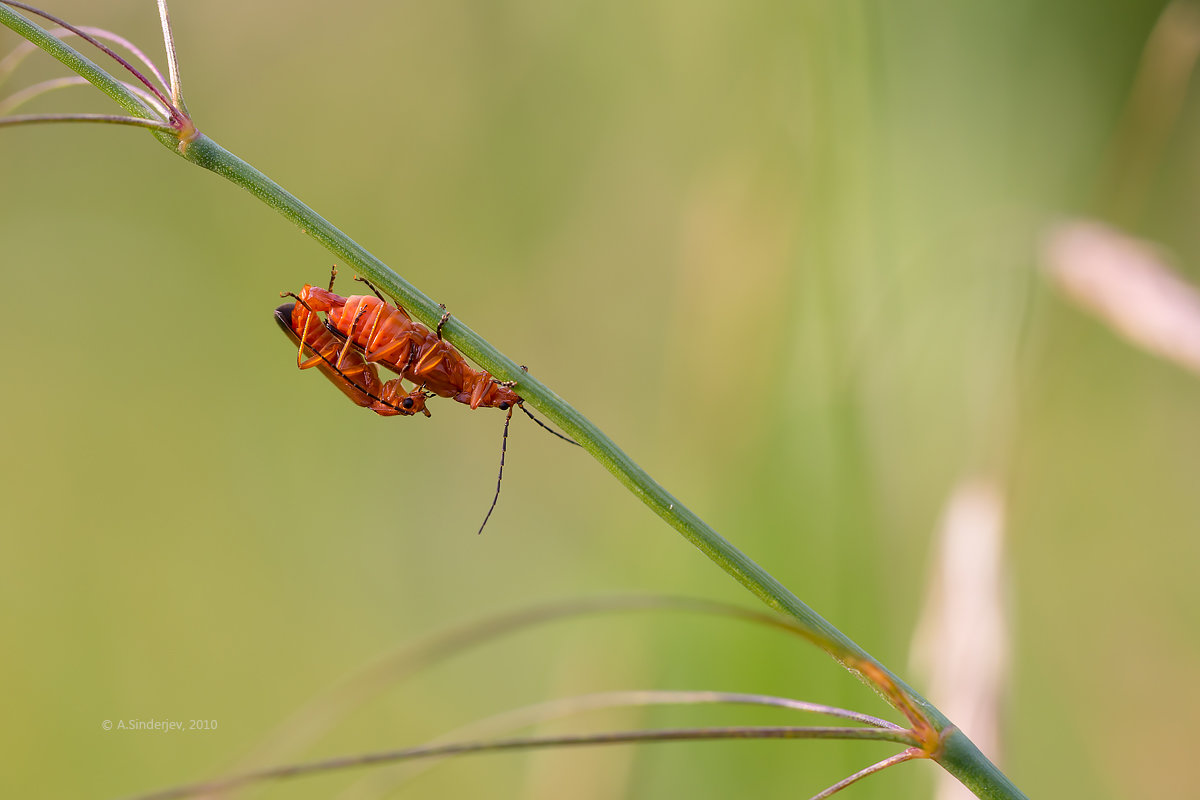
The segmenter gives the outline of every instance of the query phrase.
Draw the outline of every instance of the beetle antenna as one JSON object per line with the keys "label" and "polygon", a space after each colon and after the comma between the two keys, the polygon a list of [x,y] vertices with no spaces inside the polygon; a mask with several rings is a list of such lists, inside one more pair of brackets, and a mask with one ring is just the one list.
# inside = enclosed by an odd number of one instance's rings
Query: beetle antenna
{"label": "beetle antenna", "polygon": [[480,527],[478,534],[482,533],[497,503],[500,493],[501,484],[505,460],[508,431],[512,415],[512,408],[510,407],[507,414],[504,427],[502,439],[502,446],[500,464],[496,490],[492,503],[483,522]]}
{"label": "beetle antenna", "polygon": [[516,404],[528,417],[545,430],[559,438],[575,446],[581,446],[578,442],[559,432],[550,427],[536,417],[525,407],[523,403]]}

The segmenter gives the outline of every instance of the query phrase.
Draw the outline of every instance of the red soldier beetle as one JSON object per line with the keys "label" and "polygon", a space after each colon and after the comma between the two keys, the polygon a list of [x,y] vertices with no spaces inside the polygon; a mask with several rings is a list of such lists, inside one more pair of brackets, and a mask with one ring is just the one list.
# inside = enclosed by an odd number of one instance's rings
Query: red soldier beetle
{"label": "red soldier beetle", "polygon": [[[426,399],[435,396],[451,398],[472,408],[492,407],[507,411],[502,438],[501,457],[496,492],[478,533],[484,529],[498,501],[505,460],[508,431],[513,409],[518,407],[538,425],[573,445],[578,443],[546,426],[524,407],[522,398],[513,391],[515,383],[495,380],[487,371],[474,369],[457,349],[442,338],[442,329],[450,314],[446,311],[434,330],[411,318],[403,308],[387,303],[374,287],[361,277],[375,295],[344,298],[333,293],[336,266],[325,289],[306,284],[300,294],[280,293],[295,298],[297,303],[280,305],[275,312],[276,321],[298,348],[297,366],[302,369],[315,367],[356,404],[383,416],[431,415],[425,405]],[[376,363],[401,376],[381,384]],[[408,380],[415,387],[406,393],[401,381]],[[306,349],[314,354],[307,359],[303,358]]]}

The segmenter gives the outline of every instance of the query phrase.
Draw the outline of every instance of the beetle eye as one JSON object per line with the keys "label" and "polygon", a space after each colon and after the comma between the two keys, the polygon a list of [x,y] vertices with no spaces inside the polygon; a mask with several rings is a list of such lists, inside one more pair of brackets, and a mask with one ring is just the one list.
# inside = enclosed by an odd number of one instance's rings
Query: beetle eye
{"label": "beetle eye", "polygon": [[508,409],[510,404],[506,401],[499,403],[498,409],[502,410],[506,410]]}
{"label": "beetle eye", "polygon": [[413,398],[406,398],[401,405],[406,409],[411,409],[414,404]]}

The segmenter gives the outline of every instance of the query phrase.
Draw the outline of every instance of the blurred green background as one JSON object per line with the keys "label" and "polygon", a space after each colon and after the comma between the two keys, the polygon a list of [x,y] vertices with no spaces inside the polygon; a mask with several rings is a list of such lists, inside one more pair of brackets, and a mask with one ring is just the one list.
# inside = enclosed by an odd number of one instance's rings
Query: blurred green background
{"label": "blurred green background", "polygon": [[[200,129],[286,186],[576,405],[682,500],[869,651],[925,689],[907,658],[930,567],[932,534],[953,486],[974,474],[993,476],[1006,490],[1013,636],[1001,763],[1018,785],[1035,797],[1185,796],[1193,785],[1191,723],[1200,717],[1200,491],[1200,381],[1133,348],[1059,297],[1036,272],[1038,237],[1059,215],[1108,214],[1130,195],[1111,181],[1115,138],[1144,46],[1165,4],[1130,0],[981,3],[682,0],[341,3],[208,1],[173,7],[188,103]],[[580,453],[516,418],[502,496],[486,535],[474,535],[494,489],[502,416],[441,401],[430,419],[383,419],[354,407],[313,373],[301,373],[271,317],[279,291],[325,280],[332,257],[244,192],[175,158],[140,131],[72,125],[0,131],[0,264],[7,293],[7,375],[0,384],[0,614],[4,797],[114,797],[225,773],[315,694],[407,641],[498,609],[625,591],[755,602]],[[822,655],[779,634],[678,614],[639,614],[564,623],[510,637],[385,692],[295,759],[406,746],[515,705],[594,690],[658,687],[776,693],[888,714],[881,702]],[[446,762],[405,789],[405,797],[804,797],[891,750],[861,743],[680,743]],[[1174,129],[1156,145],[1141,196],[1109,218],[1172,249],[1192,281],[1200,281],[1200,103],[1186,97]],[[56,0],[49,10],[161,51],[153,2]],[[684,708],[583,719],[551,729],[792,722],[786,714]],[[930,797],[935,766],[920,763],[862,783],[847,798]],[[358,796],[359,772],[258,788],[260,798]],[[102,720],[217,719],[214,732],[103,732]],[[74,88],[24,110],[110,110],[91,91]],[[33,58],[6,89],[62,73],[44,57]]]}

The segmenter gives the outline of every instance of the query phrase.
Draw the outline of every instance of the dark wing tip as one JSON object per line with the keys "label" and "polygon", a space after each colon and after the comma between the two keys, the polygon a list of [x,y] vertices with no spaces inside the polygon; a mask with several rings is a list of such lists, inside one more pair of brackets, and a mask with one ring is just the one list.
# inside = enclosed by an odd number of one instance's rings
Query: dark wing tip
{"label": "dark wing tip", "polygon": [[295,305],[294,303],[288,303],[279,306],[275,310],[274,315],[277,322],[285,331],[292,332],[292,317]]}

